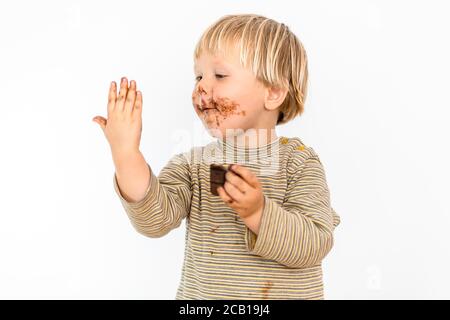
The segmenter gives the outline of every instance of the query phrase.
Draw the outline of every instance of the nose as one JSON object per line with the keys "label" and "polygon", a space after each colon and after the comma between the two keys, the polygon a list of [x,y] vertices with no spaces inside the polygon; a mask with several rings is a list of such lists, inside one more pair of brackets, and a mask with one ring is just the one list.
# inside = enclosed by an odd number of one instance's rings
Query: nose
{"label": "nose", "polygon": [[198,96],[198,102],[201,108],[201,109],[209,107],[208,106],[208,101],[210,100],[212,95],[210,95],[207,93],[211,91],[207,90],[205,90],[205,86],[201,84],[199,84],[197,90]]}

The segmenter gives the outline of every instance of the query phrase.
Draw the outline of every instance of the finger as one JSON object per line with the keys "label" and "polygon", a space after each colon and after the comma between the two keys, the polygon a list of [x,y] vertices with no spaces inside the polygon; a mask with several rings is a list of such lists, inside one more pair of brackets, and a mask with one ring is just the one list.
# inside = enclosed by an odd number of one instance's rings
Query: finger
{"label": "finger", "polygon": [[125,100],[127,94],[128,88],[128,80],[125,78],[127,77],[122,77],[120,87],[119,95],[116,102],[116,108],[121,111],[123,111],[124,110],[124,106]]}
{"label": "finger", "polygon": [[227,181],[228,181],[236,187],[243,193],[245,194],[250,187],[245,180],[244,181],[241,177],[234,173],[230,170],[229,169],[225,175]]}
{"label": "finger", "polygon": [[100,116],[95,116],[92,120],[100,125],[101,129],[104,130],[106,126],[107,123],[107,119],[104,118]]}
{"label": "finger", "polygon": [[108,108],[107,106],[108,118],[114,109],[116,102],[116,85],[115,81],[112,81],[110,85],[110,87],[108,97]]}
{"label": "finger", "polygon": [[223,201],[228,203],[230,204],[234,202],[234,201],[227,193],[223,187],[218,187],[217,191],[218,191],[219,196],[221,197]]}
{"label": "finger", "polygon": [[237,164],[233,164],[230,168],[231,170],[239,175],[251,186],[255,188],[259,188],[259,182],[258,178],[254,175],[254,173],[247,168]]}
{"label": "finger", "polygon": [[126,98],[124,106],[124,111],[130,113],[131,113],[135,102],[136,96],[136,82],[133,80],[131,80],[130,83],[130,87],[127,92]]}
{"label": "finger", "polygon": [[142,93],[141,91],[137,91],[136,94],[136,98],[133,110],[133,114],[137,115],[141,115],[142,111],[143,99]]}
{"label": "finger", "polygon": [[241,202],[244,196],[244,194],[236,187],[232,184],[227,181],[226,181],[224,185],[224,187],[225,191],[229,194],[234,201]]}

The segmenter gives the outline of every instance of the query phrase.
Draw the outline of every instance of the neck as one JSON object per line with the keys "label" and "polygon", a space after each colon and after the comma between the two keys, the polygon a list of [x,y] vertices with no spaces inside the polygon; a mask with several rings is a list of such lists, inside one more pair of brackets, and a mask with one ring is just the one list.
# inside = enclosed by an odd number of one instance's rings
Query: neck
{"label": "neck", "polygon": [[265,146],[273,142],[278,139],[275,129],[252,129],[242,133],[242,129],[240,134],[226,136],[222,138],[222,142],[225,142],[229,145],[236,146],[236,147],[248,149],[249,148],[257,148]]}

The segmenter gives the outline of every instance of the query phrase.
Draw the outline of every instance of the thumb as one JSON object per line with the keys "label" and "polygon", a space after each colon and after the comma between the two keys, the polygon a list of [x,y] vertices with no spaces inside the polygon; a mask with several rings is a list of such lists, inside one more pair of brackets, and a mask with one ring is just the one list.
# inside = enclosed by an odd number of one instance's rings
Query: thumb
{"label": "thumb", "polygon": [[107,122],[108,121],[104,118],[100,116],[96,116],[91,120],[99,124],[102,130],[104,130],[106,126]]}

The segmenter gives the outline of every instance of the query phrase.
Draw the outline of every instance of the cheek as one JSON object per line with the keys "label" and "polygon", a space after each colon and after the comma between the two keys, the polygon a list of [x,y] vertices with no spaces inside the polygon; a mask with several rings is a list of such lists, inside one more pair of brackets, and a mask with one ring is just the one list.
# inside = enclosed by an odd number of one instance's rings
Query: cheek
{"label": "cheek", "polygon": [[[236,104],[236,111],[244,112],[244,114],[249,115],[255,112],[259,112],[262,106],[264,106],[264,89],[257,84],[247,81],[241,81],[237,84],[227,88],[228,90],[221,95],[228,98],[229,102]],[[228,109],[233,109],[230,103]]]}
{"label": "cheek", "polygon": [[248,112],[249,113],[259,112],[263,110],[261,110],[264,106],[264,93],[257,89],[258,88],[251,87],[247,89],[249,90],[243,91],[242,95],[240,96],[240,100],[245,108]]}
{"label": "cheek", "polygon": [[221,98],[217,98],[215,102],[216,106],[220,113],[225,119],[231,116],[245,116],[246,114],[246,110],[241,104],[239,100],[228,97],[219,97]]}

